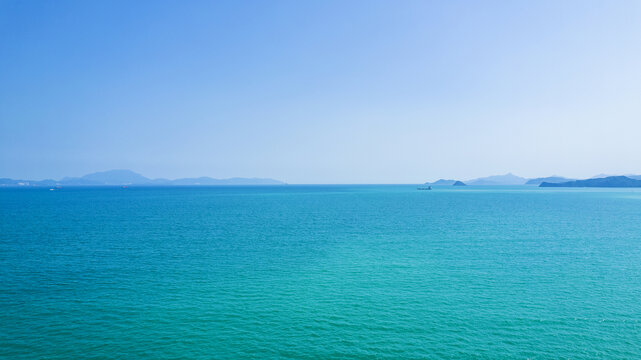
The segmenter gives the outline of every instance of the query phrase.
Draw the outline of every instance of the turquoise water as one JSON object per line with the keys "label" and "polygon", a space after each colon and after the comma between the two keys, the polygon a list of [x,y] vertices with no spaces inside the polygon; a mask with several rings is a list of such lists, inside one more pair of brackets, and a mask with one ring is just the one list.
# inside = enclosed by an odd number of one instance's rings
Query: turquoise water
{"label": "turquoise water", "polygon": [[27,189],[0,189],[0,359],[288,359],[641,359],[641,191],[628,189],[444,188],[418,192],[414,186],[288,186],[282,187],[182,188],[65,188],[55,191]]}

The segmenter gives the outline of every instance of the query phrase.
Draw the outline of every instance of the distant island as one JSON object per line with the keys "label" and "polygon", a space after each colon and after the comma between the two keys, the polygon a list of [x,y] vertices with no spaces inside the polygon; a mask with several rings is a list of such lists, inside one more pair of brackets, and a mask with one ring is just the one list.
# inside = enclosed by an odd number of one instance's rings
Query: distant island
{"label": "distant island", "polygon": [[529,180],[515,175],[511,173],[508,173],[504,175],[497,175],[480,178],[469,180],[464,183],[471,185],[479,186],[481,185],[485,186],[490,185],[523,185]]}
{"label": "distant island", "polygon": [[469,185],[474,186],[509,186],[522,185],[546,187],[640,187],[641,175],[630,175],[613,176],[600,174],[588,179],[582,180],[573,179],[554,175],[554,176],[531,178],[524,178],[510,173],[503,175],[496,175],[478,178],[465,181],[442,179],[432,182],[426,182],[425,185],[465,186]]}
{"label": "distant island", "polygon": [[444,186],[448,186],[452,185],[456,183],[456,180],[452,180],[440,179],[436,181],[431,183],[430,182],[426,182],[425,185],[431,185]]}
{"label": "distant island", "polygon": [[489,186],[496,185],[494,186],[513,185],[524,185],[529,180],[526,178],[520,177],[510,173],[503,175],[496,175],[463,181],[457,180],[440,179],[434,182],[426,182],[425,185],[450,186],[454,185],[457,186],[473,185],[474,186]]}
{"label": "distant island", "polygon": [[466,184],[461,181],[456,180],[440,179],[436,181],[431,183],[429,182],[424,183],[424,185],[441,186],[466,186]]}
{"label": "distant island", "polygon": [[579,180],[557,183],[543,182],[538,186],[543,187],[641,187],[641,180],[635,179],[625,176],[610,176],[603,178],[595,178],[583,180]]}
{"label": "distant island", "polygon": [[287,183],[268,178],[244,178],[238,177],[223,179],[217,179],[209,177],[187,178],[183,178],[171,180],[161,178],[155,179],[151,179],[130,170],[110,170],[108,171],[98,172],[85,175],[81,177],[66,177],[60,180],[54,180],[50,179],[42,180],[17,180],[6,178],[0,178],[0,186],[5,187],[16,187],[20,186],[35,187],[68,186],[147,186],[196,186],[241,185],[283,185]]}
{"label": "distant island", "polygon": [[544,177],[536,178],[528,180],[525,184],[528,185],[539,185],[544,182],[551,183],[560,183],[572,181],[577,180],[558,176],[551,176],[549,177]]}

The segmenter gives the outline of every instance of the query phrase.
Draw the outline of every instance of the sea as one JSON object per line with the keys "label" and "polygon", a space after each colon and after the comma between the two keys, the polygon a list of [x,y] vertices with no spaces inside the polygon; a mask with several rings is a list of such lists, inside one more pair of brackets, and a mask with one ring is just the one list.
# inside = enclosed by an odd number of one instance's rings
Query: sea
{"label": "sea", "polygon": [[154,187],[0,188],[0,359],[641,359],[641,189],[502,187],[435,187],[430,191],[420,191],[413,185],[290,185],[286,186]]}

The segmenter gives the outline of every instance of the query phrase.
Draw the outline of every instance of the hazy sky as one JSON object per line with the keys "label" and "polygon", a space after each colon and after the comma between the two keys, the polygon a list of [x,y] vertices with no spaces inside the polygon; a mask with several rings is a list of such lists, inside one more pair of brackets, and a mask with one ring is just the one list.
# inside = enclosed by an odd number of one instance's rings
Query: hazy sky
{"label": "hazy sky", "polygon": [[115,168],[128,168],[150,177],[270,177],[293,183],[416,183],[443,177],[462,179],[509,172],[528,177],[553,175],[588,177],[598,173],[641,173],[641,1],[262,1],[1,1],[0,6],[0,177],[41,179],[71,176]]}

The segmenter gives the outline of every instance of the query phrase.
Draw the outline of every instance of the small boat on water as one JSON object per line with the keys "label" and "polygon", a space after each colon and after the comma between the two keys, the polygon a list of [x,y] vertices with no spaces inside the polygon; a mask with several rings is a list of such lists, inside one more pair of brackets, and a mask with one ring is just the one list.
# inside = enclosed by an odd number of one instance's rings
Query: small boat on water
{"label": "small boat on water", "polygon": [[430,186],[426,186],[428,187],[418,187],[417,190],[432,190],[432,187]]}

